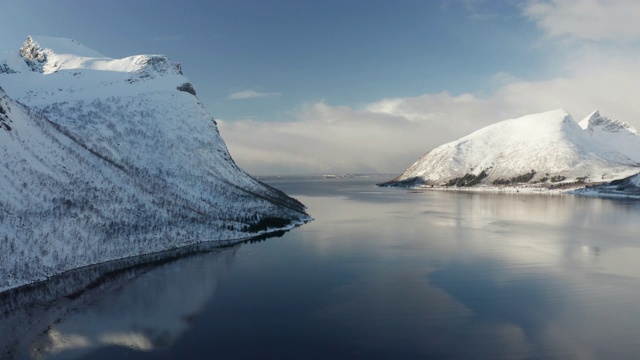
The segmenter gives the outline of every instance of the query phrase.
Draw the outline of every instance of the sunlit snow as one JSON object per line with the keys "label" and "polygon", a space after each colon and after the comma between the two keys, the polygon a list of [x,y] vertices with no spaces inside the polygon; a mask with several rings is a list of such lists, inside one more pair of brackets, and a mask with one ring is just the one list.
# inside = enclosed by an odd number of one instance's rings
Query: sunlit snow
{"label": "sunlit snow", "polygon": [[[563,184],[573,183],[577,186],[594,182],[604,182],[625,177],[640,172],[640,139],[633,128],[627,124],[611,120],[595,112],[579,125],[566,111],[559,109],[547,112],[499,122],[481,129],[460,139],[440,146],[425,154],[391,184],[401,182],[426,185],[475,186],[509,185],[547,188]],[[461,184],[459,179],[469,179],[465,184]]]}

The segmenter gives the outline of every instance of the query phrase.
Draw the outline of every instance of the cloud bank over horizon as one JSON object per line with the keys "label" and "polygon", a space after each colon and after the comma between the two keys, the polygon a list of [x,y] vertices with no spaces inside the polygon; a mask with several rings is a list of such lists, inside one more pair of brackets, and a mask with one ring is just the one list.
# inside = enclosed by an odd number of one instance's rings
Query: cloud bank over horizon
{"label": "cloud bank over horizon", "polygon": [[274,92],[260,92],[253,90],[245,90],[243,91],[235,92],[229,95],[228,98],[230,100],[241,100],[257,98],[269,97],[280,96],[280,93]]}
{"label": "cloud bank over horizon", "polygon": [[265,122],[254,120],[222,119],[218,124],[235,160],[249,172],[256,175],[342,173],[399,173],[430,149],[498,121],[559,108],[565,109],[578,121],[598,108],[604,116],[627,122],[640,128],[640,104],[636,100],[640,79],[638,42],[640,38],[640,29],[634,24],[640,16],[640,4],[628,1],[573,0],[527,1],[521,8],[523,21],[533,21],[541,32],[540,38],[531,46],[546,54],[560,76],[524,81],[504,71],[494,75],[497,86],[491,93],[472,93],[454,94],[444,91],[408,97],[385,98],[356,107],[331,105],[322,100],[314,102],[295,113],[295,121]]}

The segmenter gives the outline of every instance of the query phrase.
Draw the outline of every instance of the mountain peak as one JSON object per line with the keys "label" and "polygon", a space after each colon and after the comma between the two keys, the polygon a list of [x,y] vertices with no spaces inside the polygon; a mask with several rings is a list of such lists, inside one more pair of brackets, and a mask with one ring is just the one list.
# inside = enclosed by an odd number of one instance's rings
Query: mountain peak
{"label": "mountain peak", "polygon": [[595,111],[581,121],[580,125],[583,129],[588,131],[592,133],[598,129],[601,131],[603,131],[611,133],[615,133],[627,131],[637,136],[637,130],[629,124],[625,122],[620,121],[611,119],[600,114],[599,110],[595,110]]}
{"label": "mountain peak", "polygon": [[602,117],[599,111],[600,110],[595,110],[581,121],[580,120],[579,125],[585,130],[589,129],[589,125],[598,122]]}
{"label": "mountain peak", "polygon": [[106,58],[102,54],[85,46],[76,40],[43,36],[36,37],[29,35],[18,52],[26,63],[31,71],[47,74],[56,72],[67,62],[73,58]]}
{"label": "mountain peak", "polygon": [[[84,70],[137,73],[140,79],[150,78],[172,74],[183,75],[180,64],[172,61],[165,55],[137,55],[119,59],[113,59],[85,46],[76,40],[43,36],[28,36],[20,49],[19,54],[31,71],[41,73],[45,75],[55,73],[61,70]],[[0,73],[10,73],[12,69],[6,65],[7,70],[3,71],[4,67],[0,63]]]}
{"label": "mountain peak", "polygon": [[22,57],[25,61],[31,70],[35,72],[44,72],[43,66],[47,61],[48,55],[40,45],[29,35],[26,40],[21,47],[19,52]]}
{"label": "mountain peak", "polygon": [[23,48],[37,47],[38,48],[49,53],[62,55],[65,54],[70,54],[81,57],[100,58],[106,58],[107,56],[84,45],[77,40],[60,37],[40,36],[42,35],[35,36],[29,35],[23,44]]}

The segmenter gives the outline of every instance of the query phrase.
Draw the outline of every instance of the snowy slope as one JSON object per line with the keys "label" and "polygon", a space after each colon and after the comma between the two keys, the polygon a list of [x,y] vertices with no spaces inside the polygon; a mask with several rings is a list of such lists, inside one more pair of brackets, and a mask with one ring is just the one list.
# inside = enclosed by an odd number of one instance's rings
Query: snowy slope
{"label": "snowy slope", "polygon": [[[543,186],[553,183],[583,181],[600,181],[620,178],[640,171],[636,160],[640,153],[640,147],[633,148],[633,139],[629,135],[629,127],[617,127],[618,132],[612,132],[610,124],[615,123],[594,113],[593,119],[606,119],[599,122],[592,120],[586,131],[563,110],[555,110],[504,121],[488,126],[458,140],[443,145],[432,150],[423,156],[401,175],[385,185],[446,185],[469,186],[480,184],[492,184],[497,185],[536,182]],[[620,152],[626,148],[615,148],[609,145],[622,137],[629,138],[628,152]]]}
{"label": "snowy slope", "polygon": [[195,96],[195,90],[183,74],[179,65],[160,55],[142,55],[113,60],[72,40],[29,37],[21,49],[0,61],[0,175],[3,190],[0,194],[0,291],[85,265],[158,251],[203,241],[239,239],[308,221],[303,205],[279,191],[257,181],[238,168],[231,158],[213,119]]}
{"label": "snowy slope", "polygon": [[595,111],[579,123],[581,127],[586,130],[587,134],[597,141],[609,148],[626,155],[636,162],[640,163],[640,139],[635,128],[625,122],[610,119],[600,115],[599,111]]}

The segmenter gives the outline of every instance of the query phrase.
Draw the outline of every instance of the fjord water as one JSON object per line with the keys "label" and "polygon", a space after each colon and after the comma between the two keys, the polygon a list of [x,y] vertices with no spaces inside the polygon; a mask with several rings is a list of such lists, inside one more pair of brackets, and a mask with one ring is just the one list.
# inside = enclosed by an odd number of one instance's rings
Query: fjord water
{"label": "fjord water", "polygon": [[30,305],[0,316],[0,339],[4,355],[17,359],[329,359],[427,359],[629,359],[640,352],[640,202],[560,196],[439,192],[374,187],[383,176],[342,179],[308,178],[270,178],[262,180],[302,201],[316,220],[276,238],[193,255],[151,267],[145,267],[123,272],[78,295]]}

